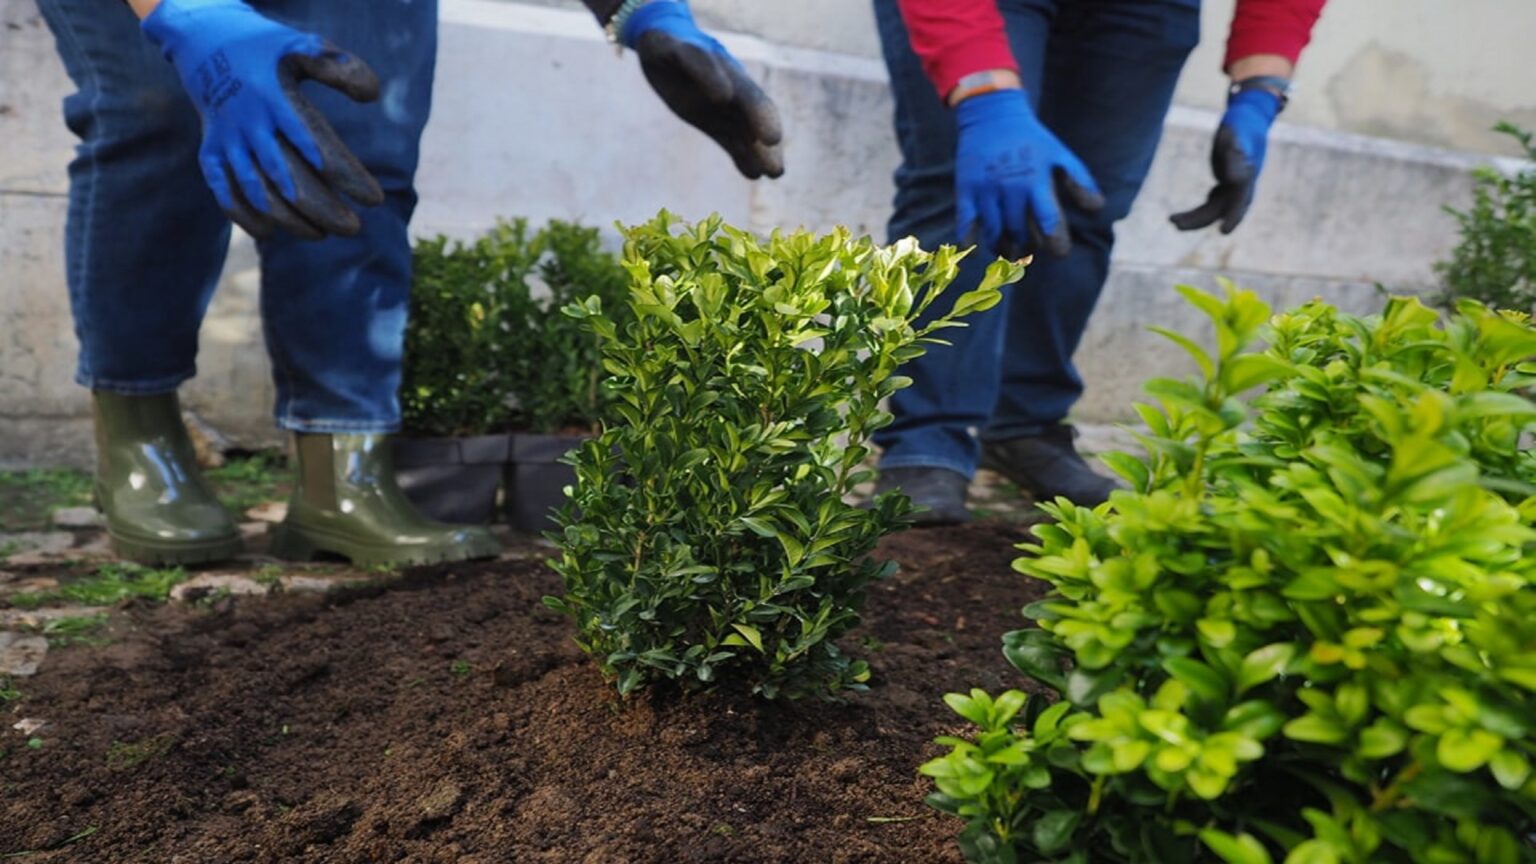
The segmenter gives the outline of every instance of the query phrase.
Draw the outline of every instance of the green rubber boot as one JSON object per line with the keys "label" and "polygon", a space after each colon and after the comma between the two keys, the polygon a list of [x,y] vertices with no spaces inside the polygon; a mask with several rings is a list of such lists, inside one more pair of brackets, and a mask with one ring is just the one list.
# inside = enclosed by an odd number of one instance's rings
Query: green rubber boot
{"label": "green rubber boot", "polygon": [[420,515],[397,486],[387,436],[377,434],[297,434],[298,477],[286,519],[275,529],[270,550],[276,556],[293,560],[309,560],[322,553],[337,554],[360,566],[423,564],[495,557],[501,553],[500,543],[484,527],[447,525],[430,520]]}
{"label": "green rubber boot", "polygon": [[110,540],[119,557],[155,566],[211,562],[232,558],[244,550],[237,525],[202,477],[194,449],[182,420],[178,397],[175,393],[146,396],[93,392],[98,461],[95,482],[96,499],[105,516]]}

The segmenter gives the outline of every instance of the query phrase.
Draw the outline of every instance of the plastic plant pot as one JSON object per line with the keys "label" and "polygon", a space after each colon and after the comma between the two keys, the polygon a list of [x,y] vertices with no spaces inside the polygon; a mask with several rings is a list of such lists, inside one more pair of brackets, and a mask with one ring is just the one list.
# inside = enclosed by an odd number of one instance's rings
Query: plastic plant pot
{"label": "plastic plant pot", "polygon": [[527,532],[542,532],[556,527],[552,517],[553,511],[566,503],[565,488],[576,483],[575,469],[559,460],[584,440],[584,436],[514,433],[511,437],[511,455],[506,472],[506,520],[514,529]]}
{"label": "plastic plant pot", "polygon": [[438,521],[455,524],[488,524],[495,516],[497,493],[509,455],[510,443],[507,434],[459,438],[396,438],[393,451],[397,481],[407,496],[422,514]]}

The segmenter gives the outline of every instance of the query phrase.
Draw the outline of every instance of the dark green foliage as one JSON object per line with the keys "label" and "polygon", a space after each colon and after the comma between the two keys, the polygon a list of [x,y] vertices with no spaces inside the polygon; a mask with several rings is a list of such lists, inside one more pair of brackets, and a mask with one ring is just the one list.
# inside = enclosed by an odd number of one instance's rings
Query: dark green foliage
{"label": "dark green foliage", "polygon": [[[1460,225],[1460,240],[1450,259],[1436,266],[1445,283],[1445,300],[1449,306],[1459,299],[1473,299],[1494,307],[1530,312],[1536,309],[1536,168],[1528,167],[1511,176],[1490,167],[1474,171],[1474,201],[1469,211],[1450,210]],[[1502,122],[1495,129],[1514,138],[1521,146],[1526,159],[1536,162],[1536,150],[1531,133]]]}
{"label": "dark green foliage", "polygon": [[536,240],[542,251],[538,273],[549,294],[539,300],[537,313],[529,317],[522,332],[513,327],[518,357],[518,384],[514,391],[519,407],[518,428],[543,434],[567,431],[595,432],[604,410],[608,394],[600,386],[602,375],[601,350],[598,338],[580,321],[561,312],[568,305],[594,296],[624,322],[629,281],[616,256],[603,250],[597,230],[557,221],[551,222]]}
{"label": "dark green foliage", "polygon": [[828,693],[866,680],[867,667],[842,655],[833,641],[856,623],[865,588],[892,568],[868,557],[880,537],[896,528],[910,506],[903,496],[886,496],[865,510],[844,500],[870,474],[864,467],[871,433],[891,420],[878,403],[910,381],[895,374],[899,364],[923,353],[937,331],[1000,300],[1000,287],[1022,276],[1022,265],[997,262],[981,287],[956,299],[953,312],[922,328],[913,321],[955,277],[960,254],[950,247],[928,254],[909,241],[884,249],[840,231],[821,238],[802,232],[761,240],[713,220],[681,226],[665,214],[628,232],[624,263],[631,277],[633,322],[619,325],[595,300],[568,309],[601,336],[614,401],[610,426],[573,455],[579,479],[561,522],[562,556],[553,564],[564,580],[567,594],[547,602],[576,619],[581,647],[596,655],[623,694],[657,678],[698,685],[725,679],[743,682],[766,696]]}
{"label": "dark green foliage", "polygon": [[406,433],[420,437],[487,434],[515,429],[549,434],[571,428],[592,429],[602,412],[602,390],[597,386],[598,350],[593,337],[559,311],[566,303],[596,295],[616,307],[625,295],[625,276],[615,257],[602,249],[598,231],[555,220],[535,234],[524,220],[506,221],[472,243],[458,243],[442,237],[417,241],[414,251],[415,274],[401,397]]}
{"label": "dark green foliage", "polygon": [[[1007,634],[1004,653],[1015,666],[1063,699],[1053,706],[1015,692],[993,700],[979,690],[950,703],[983,731],[976,740],[944,739],[953,752],[923,767],[939,783],[933,804],[969,820],[964,842],[970,861],[1138,862],[1536,862],[1536,775],[1536,457],[1520,440],[1536,421],[1536,405],[1517,394],[1536,380],[1536,332],[1523,317],[1467,303],[1445,322],[1414,300],[1393,299],[1382,316],[1360,320],[1318,301],[1274,318],[1254,294],[1229,289],[1225,301],[1185,288],[1185,295],[1216,322],[1216,355],[1175,334],[1203,371],[1196,381],[1157,380],[1147,387],[1161,407],[1141,406],[1148,457],[1109,459],[1134,488],[1093,511],[1058,501],[1016,568],[1053,585],[1053,595],[1025,610],[1040,628]],[[1267,390],[1247,405],[1239,395],[1260,384]],[[1269,350],[1243,350],[1263,331]]]}
{"label": "dark green foliage", "polygon": [[471,244],[458,243],[445,237],[418,240],[413,251],[414,278],[409,322],[406,333],[403,380],[400,393],[405,434],[424,437],[487,434],[507,430],[515,414],[508,398],[513,383],[508,372],[518,348],[508,332],[512,322],[530,319],[534,310],[527,281],[538,258],[524,220],[503,223]]}

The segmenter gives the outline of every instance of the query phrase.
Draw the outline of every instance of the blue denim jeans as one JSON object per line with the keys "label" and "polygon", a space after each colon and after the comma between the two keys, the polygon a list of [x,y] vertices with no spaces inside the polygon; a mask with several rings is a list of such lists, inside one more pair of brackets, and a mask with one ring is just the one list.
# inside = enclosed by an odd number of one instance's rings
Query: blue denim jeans
{"label": "blue denim jeans", "polygon": [[[895,422],[876,436],[884,467],[944,467],[971,476],[978,465],[981,439],[1002,440],[1035,434],[1064,420],[1083,387],[1072,358],[1107,277],[1115,223],[1127,214],[1150,168],[1179,73],[1199,37],[1199,0],[997,0],[1023,81],[1043,123],[1083,160],[1106,195],[1106,207],[1092,215],[1068,209],[1073,251],[1061,259],[1038,254],[1022,282],[1005,290],[1005,300],[989,312],[969,318],[969,328],[944,331],[952,346],[939,346],[902,369],[915,383],[890,399]],[[873,0],[895,100],[895,125],[903,160],[896,174],[895,210],[888,227],[891,240],[914,235],[926,249],[956,242],[954,172],[956,124],[913,53],[895,0]],[[968,258],[950,294],[954,297],[976,286],[989,260],[979,249]],[[943,300],[930,310],[936,314],[949,307]]]}
{"label": "blue denim jeans", "polygon": [[[168,393],[195,374],[198,332],[224,263],[232,227],[203,181],[197,157],[201,137],[199,117],[171,66],[144,37],[126,4],[112,0],[38,0],[77,92],[64,99],[65,122],[81,141],[72,164],[66,245],[68,286],[80,350],[76,380],[93,389],[132,394]],[[309,432],[389,432],[399,427],[398,391],[411,276],[407,226],[416,202],[414,183],[421,134],[428,117],[437,38],[437,0],[393,0],[383,3],[336,0],[250,0],[259,11],[291,26],[320,34],[366,60],[382,78],[382,97],[375,104],[359,105],[314,83],[303,88],[386,191],[386,203],[362,212],[363,231],[358,237],[306,242],[281,234],[261,243],[261,310],[277,391],[276,418],[281,428]]]}

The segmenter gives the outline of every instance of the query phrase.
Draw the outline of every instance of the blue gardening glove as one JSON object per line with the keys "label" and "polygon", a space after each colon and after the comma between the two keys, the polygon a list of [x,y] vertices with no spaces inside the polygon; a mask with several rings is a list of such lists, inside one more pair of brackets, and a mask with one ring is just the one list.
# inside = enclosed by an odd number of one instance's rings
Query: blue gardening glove
{"label": "blue gardening glove", "polygon": [[687,3],[680,0],[652,0],[641,5],[627,3],[614,23],[621,42],[638,53],[646,79],[674,113],[715,140],[731,156],[740,172],[750,179],[781,176],[783,170],[781,122],[776,107],[735,58],[718,41],[698,29]]}
{"label": "blue gardening glove", "polygon": [[1265,89],[1241,89],[1231,96],[1214,140],[1211,161],[1217,184],[1203,204],[1191,210],[1173,215],[1170,219],[1179,230],[1201,230],[1219,220],[1221,234],[1229,234],[1241,223],[1253,198],[1265,156],[1268,132],[1284,104],[1279,96]]}
{"label": "blue gardening glove", "polygon": [[1023,90],[1003,90],[967,97],[954,108],[959,134],[956,157],[957,228],[962,242],[973,243],[978,222],[985,249],[1015,259],[1030,251],[1047,251],[1060,257],[1070,251],[1071,239],[1061,200],[1090,213],[1103,207],[1104,199],[1091,175],[1082,162],[1037,119]]}
{"label": "blue gardening glove", "polygon": [[240,0],[164,0],[143,22],[144,33],[170,59],[204,121],[200,163],[206,180],[228,216],[256,237],[267,237],[278,227],[306,240],[360,232],[360,218],[339,195],[344,194],[360,204],[373,207],[384,200],[380,186],[338,137],[325,118],[299,91],[299,82],[311,78],[358,101],[373,101],[379,93],[379,80],[364,62],[312,34],[301,32],[266,18]]}

